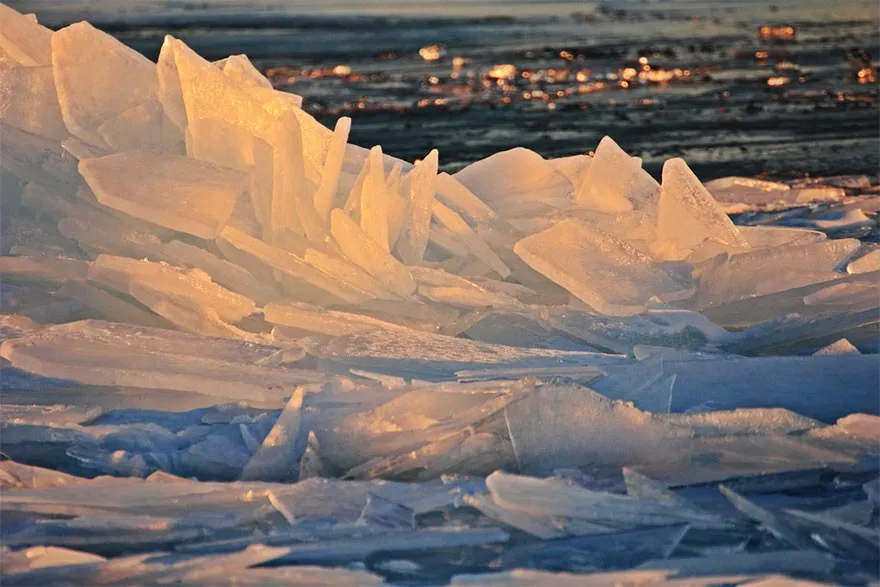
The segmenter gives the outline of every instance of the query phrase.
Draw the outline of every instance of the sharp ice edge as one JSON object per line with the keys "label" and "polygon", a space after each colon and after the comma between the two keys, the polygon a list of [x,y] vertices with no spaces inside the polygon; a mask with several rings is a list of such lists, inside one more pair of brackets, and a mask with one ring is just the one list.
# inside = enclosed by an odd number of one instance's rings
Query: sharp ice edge
{"label": "sharp ice edge", "polygon": [[301,109],[302,98],[276,91],[244,55],[209,64],[174,37],[167,37],[156,65],[85,22],[54,32],[0,3],[3,241],[0,330],[0,440],[4,522],[0,570],[6,584],[205,584],[371,585],[384,582],[522,585],[692,584],[725,583],[780,584],[786,574],[825,582],[864,583],[876,580],[878,443],[878,248],[855,240],[875,229],[876,202],[858,196],[872,181],[782,183],[733,177],[702,184],[681,159],[667,161],[660,184],[608,136],[594,154],[547,160],[523,147],[504,151],[453,174],[439,173],[437,150],[414,165],[348,143],[351,121],[342,117],[331,132]]}

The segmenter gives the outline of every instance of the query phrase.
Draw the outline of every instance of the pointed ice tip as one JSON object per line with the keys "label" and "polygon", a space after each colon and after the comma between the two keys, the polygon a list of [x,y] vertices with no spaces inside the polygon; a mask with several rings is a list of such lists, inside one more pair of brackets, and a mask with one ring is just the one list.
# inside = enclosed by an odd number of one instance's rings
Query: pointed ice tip
{"label": "pointed ice tip", "polygon": [[684,159],[680,158],[672,158],[666,160],[663,165],[662,174],[665,179],[667,173],[688,173],[696,177]]}

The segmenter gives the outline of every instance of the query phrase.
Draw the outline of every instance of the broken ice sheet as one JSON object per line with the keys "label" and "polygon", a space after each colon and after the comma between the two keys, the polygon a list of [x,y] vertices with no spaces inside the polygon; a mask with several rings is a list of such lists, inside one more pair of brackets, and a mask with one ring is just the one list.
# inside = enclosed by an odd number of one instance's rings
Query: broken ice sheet
{"label": "broken ice sheet", "polygon": [[576,199],[579,207],[612,214],[617,214],[637,209],[651,209],[656,205],[659,189],[656,181],[641,168],[641,160],[630,156],[621,149],[610,137],[606,136],[600,142],[593,158],[577,188]]}
{"label": "broken ice sheet", "polygon": [[623,356],[586,352],[520,348],[476,342],[464,339],[403,329],[398,330],[380,329],[365,333],[336,338],[330,342],[310,345],[306,350],[321,359],[327,368],[335,365],[360,367],[381,373],[434,380],[453,380],[457,371],[481,368],[537,368],[555,366],[593,365],[626,362]]}
{"label": "broken ice sheet", "polygon": [[18,67],[6,69],[0,68],[0,120],[4,123],[38,135],[58,140],[65,138],[69,134],[62,118],[56,95],[52,68],[48,66],[40,67]]}
{"label": "broken ice sheet", "polygon": [[300,453],[304,446],[297,442],[300,438],[301,412],[303,401],[304,391],[302,387],[297,387],[287,404],[260,447],[244,467],[240,479],[244,481],[258,480],[267,481],[283,481],[297,478]]}
{"label": "broken ice sheet", "polygon": [[551,307],[545,312],[548,325],[594,347],[624,354],[632,353],[636,345],[646,344],[691,350],[736,341],[736,336],[717,325],[699,313],[682,310],[669,310],[651,309],[639,315],[615,318],[601,315],[571,307]]}
{"label": "broken ice sheet", "polygon": [[50,327],[21,338],[5,341],[0,348],[0,355],[19,368],[45,376],[71,380],[93,385],[118,385],[144,388],[187,391],[260,403],[278,404],[292,393],[298,383],[324,381],[331,378],[315,372],[259,366],[259,361],[277,352],[277,348],[215,338],[206,338],[173,331],[94,321],[83,321]]}
{"label": "broken ice sheet", "polygon": [[154,98],[139,104],[120,113],[116,116],[105,121],[97,128],[98,132],[108,145],[115,151],[123,151],[141,149],[173,152],[182,154],[184,137],[177,127],[165,116],[160,102]]}
{"label": "broken ice sheet", "polygon": [[79,22],[64,28],[52,35],[52,63],[61,109],[66,124],[72,135],[99,147],[105,147],[106,143],[97,130],[99,126],[116,115],[140,103],[157,97],[158,87],[155,64],[109,35],[96,29],[86,22]]}
{"label": "broken ice sheet", "polygon": [[880,249],[875,249],[847,264],[847,273],[856,274],[866,273],[880,270]]}
{"label": "broken ice sheet", "polygon": [[371,238],[342,210],[337,208],[331,211],[331,234],[345,254],[355,263],[372,275],[391,291],[403,297],[409,296],[415,289],[415,283],[410,274],[404,266],[387,252],[386,248]]}
{"label": "broken ice sheet", "polygon": [[407,175],[407,182],[409,189],[409,197],[407,205],[407,214],[397,246],[401,258],[410,265],[417,265],[421,263],[428,241],[429,229],[435,195],[435,186],[437,182],[438,151],[435,149]]}
{"label": "broken ice sheet", "polygon": [[423,466],[432,459],[442,459],[456,447],[469,441],[462,431],[496,414],[507,404],[518,399],[531,390],[533,382],[527,379],[516,383],[494,382],[486,384],[429,386],[408,391],[372,409],[353,414],[340,420],[331,420],[322,424],[317,431],[325,461],[345,469],[351,469],[350,474],[360,476],[389,475],[412,465],[413,459]]}
{"label": "broken ice sheet", "polygon": [[329,310],[305,304],[289,303],[271,303],[266,305],[263,311],[267,321],[302,331],[330,336],[341,336],[362,333],[381,328],[399,329],[396,325],[358,314]]}
{"label": "broken ice sheet", "polygon": [[486,478],[486,483],[494,501],[503,507],[513,509],[534,515],[573,518],[614,528],[625,529],[641,526],[656,526],[689,523],[697,527],[714,527],[720,522],[717,516],[696,510],[684,511],[669,508],[668,503],[652,499],[638,498],[618,494],[595,491],[574,485],[560,479],[542,479],[517,475],[496,471]]}
{"label": "broken ice sheet", "polygon": [[156,296],[166,299],[170,302],[197,312],[210,309],[216,312],[219,318],[231,323],[237,322],[254,311],[255,305],[252,300],[214,284],[206,273],[199,270],[186,270],[165,264],[100,254],[89,266],[89,279],[131,295],[149,307]]}
{"label": "broken ice sheet", "polygon": [[624,403],[611,401],[588,388],[574,385],[542,385],[527,397],[507,407],[505,416],[520,470],[529,473],[547,471],[561,467],[573,467],[588,464],[612,468],[650,462],[655,463],[679,460],[689,448],[690,431],[676,430],[647,412],[643,412]]}
{"label": "broken ice sheet", "polygon": [[20,65],[28,67],[51,65],[52,53],[51,40],[53,34],[51,30],[37,23],[33,15],[24,15],[7,6],[0,4],[0,19],[4,24],[3,30],[0,34],[0,49]]}
{"label": "broken ice sheet", "polygon": [[689,296],[688,287],[655,263],[651,258],[612,236],[573,220],[565,220],[545,231],[526,237],[515,244],[514,251],[531,267],[568,290],[579,299],[601,313],[616,316],[627,316],[645,311],[651,297],[670,301]]}
{"label": "broken ice sheet", "polygon": [[102,157],[80,161],[79,169],[101,203],[112,208],[169,228],[207,239],[216,238],[231,216],[237,199],[241,196],[248,182],[248,176],[242,172],[183,157],[144,151],[131,151]]}
{"label": "broken ice sheet", "polygon": [[320,181],[314,195],[314,206],[318,215],[325,223],[329,223],[330,211],[336,207],[336,198],[345,155],[345,149],[351,126],[351,118],[343,117],[337,121],[329,147],[322,171]]}
{"label": "broken ice sheet", "polygon": [[490,247],[480,235],[473,231],[464,219],[453,210],[435,199],[432,209],[433,216],[452,238],[459,241],[464,247],[468,251],[505,279],[510,275],[510,269],[499,257],[497,253]]}
{"label": "broken ice sheet", "polygon": [[800,245],[792,244],[730,256],[726,259],[720,258],[700,276],[699,286],[696,297],[696,307],[702,309],[751,297],[771,294],[833,279],[838,275],[833,271],[859,247],[859,242],[854,239],[822,241]]}
{"label": "broken ice sheet", "polygon": [[719,207],[707,190],[682,159],[670,159],[664,163],[659,205],[657,239],[670,242],[680,249],[692,249],[710,237],[732,247],[747,247],[748,243],[724,212]]}
{"label": "broken ice sheet", "polygon": [[564,209],[571,206],[573,186],[564,175],[558,172],[538,154],[525,148],[517,148],[498,153],[468,166],[454,175],[453,178],[465,186],[498,213],[506,217],[547,211],[556,208]]}

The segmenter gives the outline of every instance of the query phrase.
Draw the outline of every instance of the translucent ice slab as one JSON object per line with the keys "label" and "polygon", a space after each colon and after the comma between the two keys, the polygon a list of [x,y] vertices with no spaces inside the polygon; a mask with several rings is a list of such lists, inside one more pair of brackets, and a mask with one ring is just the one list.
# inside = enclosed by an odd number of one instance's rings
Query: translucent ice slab
{"label": "translucent ice slab", "polygon": [[546,231],[527,237],[516,244],[514,251],[531,267],[565,288],[582,301],[603,314],[627,316],[645,311],[650,298],[679,299],[688,295],[687,287],[645,255],[624,242],[579,222],[568,220],[560,222]]}

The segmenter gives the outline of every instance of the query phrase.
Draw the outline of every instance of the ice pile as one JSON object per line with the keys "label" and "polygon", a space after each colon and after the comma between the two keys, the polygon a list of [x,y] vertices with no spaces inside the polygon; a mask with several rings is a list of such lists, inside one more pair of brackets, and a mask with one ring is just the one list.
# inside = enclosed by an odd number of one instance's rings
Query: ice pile
{"label": "ice pile", "polygon": [[[876,575],[880,420],[877,364],[880,250],[853,238],[828,238],[823,231],[876,225],[870,196],[847,200],[839,223],[794,227],[734,225],[719,202],[720,194],[754,200],[771,185],[732,177],[704,186],[680,158],[667,161],[659,184],[607,136],[592,155],[549,160],[523,148],[498,153],[455,174],[439,173],[436,150],[413,164],[347,143],[350,121],[342,117],[331,132],[301,110],[299,97],[276,91],[243,55],[208,63],[175,38],[167,37],[157,65],[84,22],[53,32],[0,3],[0,120],[2,124],[2,347],[2,571],[8,584],[420,584],[682,584],[739,583],[781,573],[827,581],[867,582]],[[814,189],[785,186],[789,203],[803,204]]]}

